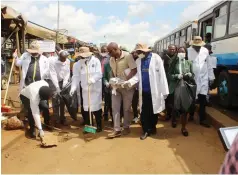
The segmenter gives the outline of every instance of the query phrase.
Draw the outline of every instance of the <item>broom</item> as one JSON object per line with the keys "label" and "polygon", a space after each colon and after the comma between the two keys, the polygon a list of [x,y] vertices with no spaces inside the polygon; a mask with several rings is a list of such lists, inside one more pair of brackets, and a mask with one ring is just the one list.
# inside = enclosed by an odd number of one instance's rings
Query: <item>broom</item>
{"label": "broom", "polygon": [[[13,57],[13,59],[12,63],[11,68],[8,79],[7,88],[5,94],[4,101],[1,107],[1,112],[10,112],[11,111],[11,107],[6,105],[6,100],[8,93],[9,86],[12,73],[15,62],[15,57]],[[14,51],[17,52],[17,49]]]}
{"label": "broom", "polygon": [[[97,129],[96,127],[92,126],[92,120],[91,109],[90,105],[91,107],[90,92],[90,85],[88,85],[88,109],[90,121],[90,127],[89,125],[85,125],[84,130],[86,132],[95,134]],[[89,81],[89,78],[88,65],[86,60],[85,65],[86,63],[87,75],[87,81]]]}

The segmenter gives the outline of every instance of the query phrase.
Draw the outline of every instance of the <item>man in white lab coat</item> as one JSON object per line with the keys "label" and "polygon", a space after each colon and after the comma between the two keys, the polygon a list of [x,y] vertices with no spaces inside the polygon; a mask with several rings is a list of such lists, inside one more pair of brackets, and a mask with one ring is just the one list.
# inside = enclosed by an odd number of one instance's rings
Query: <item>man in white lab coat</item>
{"label": "man in white lab coat", "polygon": [[[15,65],[22,68],[21,74],[22,74],[20,82],[19,93],[24,88],[34,82],[46,79],[50,78],[49,77],[49,63],[48,58],[47,58],[41,54],[40,50],[40,46],[37,41],[33,41],[30,45],[29,49],[26,49],[27,52],[23,53],[19,59],[17,55],[17,49],[12,56],[16,58],[16,60]],[[43,115],[45,119],[45,124],[49,125],[50,116],[49,115],[49,110],[45,108],[43,110]],[[47,103],[47,101],[44,102]]]}
{"label": "man in white lab coat", "polygon": [[23,75],[21,76],[22,78],[20,82],[20,87],[19,91],[20,91],[25,87],[32,83],[33,82],[49,78],[49,62],[47,58],[41,54],[40,49],[40,47],[37,41],[33,41],[30,45],[29,49],[26,49],[27,52],[23,53],[21,57],[19,58],[17,57],[17,53],[16,51],[13,55],[16,59],[16,63],[15,61],[16,66],[23,68],[21,73]]}
{"label": "man in white lab coat", "polygon": [[43,133],[40,117],[40,110],[44,109],[48,109],[48,105],[44,102],[46,101],[50,98],[51,94],[51,90],[49,87],[48,83],[44,80],[40,80],[32,83],[28,86],[21,90],[20,94],[20,98],[22,103],[23,104],[25,109],[28,110],[28,119],[30,128],[29,130],[31,139],[35,137],[34,129],[35,125],[39,130],[39,136],[42,137],[44,136],[44,131]]}
{"label": "man in white lab coat", "polygon": [[59,124],[66,125],[66,120],[64,115],[64,111],[65,105],[63,100],[60,96],[60,93],[62,89],[66,86],[69,81],[70,77],[70,61],[67,59],[69,55],[69,53],[63,50],[62,50],[60,51],[59,52],[59,56],[55,57],[50,57],[49,60],[49,72],[50,78],[54,86],[54,94],[52,100],[53,106],[55,106],[53,109],[54,116],[56,121],[56,124]]}
{"label": "man in white lab coat", "polygon": [[140,138],[142,140],[146,139],[149,135],[156,134],[156,126],[158,119],[158,113],[162,112],[165,108],[165,100],[169,93],[168,85],[166,75],[164,68],[163,62],[160,56],[150,50],[146,45],[142,44],[137,44],[135,50],[138,55],[138,59],[136,60],[137,68],[137,74],[132,78],[126,82],[125,82],[123,86],[130,87],[137,83],[139,80],[139,102],[141,114],[141,121],[143,132]]}
{"label": "man in white lab coat", "polygon": [[195,75],[195,79],[197,86],[197,91],[196,93],[200,106],[199,110],[200,124],[201,125],[205,127],[210,127],[206,120],[206,115],[205,111],[206,103],[206,96],[208,93],[209,88],[209,84],[211,85],[215,79],[212,66],[211,65],[211,61],[210,59],[208,50],[204,47],[203,47],[205,44],[200,36],[196,36],[195,35],[194,40],[192,40],[190,44],[191,46],[188,50],[188,60],[192,61],[193,65],[193,71]]}
{"label": "man in white lab coat", "polygon": [[[86,125],[90,125],[89,114],[89,106],[91,110],[96,119],[97,127],[97,132],[101,132],[102,130],[102,124],[101,120],[102,114],[102,73],[100,60],[94,56],[92,52],[91,53],[88,47],[82,47],[80,48],[79,49],[79,55],[81,59],[73,65],[73,73],[71,89],[70,94],[73,95],[79,85],[80,81],[81,83],[83,99],[83,105],[82,103],[85,113],[85,119],[84,124]],[[90,87],[90,92],[89,92],[91,97],[90,99],[90,103],[89,105],[88,93],[89,85]],[[88,71],[88,77],[87,74],[87,69]]]}

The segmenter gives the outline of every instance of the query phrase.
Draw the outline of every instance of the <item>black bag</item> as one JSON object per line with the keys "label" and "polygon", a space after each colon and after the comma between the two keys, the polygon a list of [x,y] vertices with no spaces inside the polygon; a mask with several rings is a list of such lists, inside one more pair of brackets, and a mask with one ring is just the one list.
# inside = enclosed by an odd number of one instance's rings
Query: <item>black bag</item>
{"label": "black bag", "polygon": [[72,119],[77,120],[78,106],[77,92],[73,92],[75,93],[71,96],[70,97],[71,83],[70,81],[62,90],[60,94],[65,104],[70,115]]}
{"label": "black bag", "polygon": [[188,112],[193,105],[194,105],[196,96],[196,84],[194,83],[189,83],[185,81],[183,79],[179,81],[175,89],[174,94],[174,109],[179,111]]}

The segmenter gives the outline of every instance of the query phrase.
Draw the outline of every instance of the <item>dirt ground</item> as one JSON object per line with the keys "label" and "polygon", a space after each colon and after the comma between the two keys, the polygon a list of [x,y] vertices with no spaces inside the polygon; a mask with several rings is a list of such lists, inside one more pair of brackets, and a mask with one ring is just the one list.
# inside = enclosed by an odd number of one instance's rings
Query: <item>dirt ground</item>
{"label": "dirt ground", "polygon": [[[223,161],[225,153],[217,133],[215,129],[211,128],[204,128],[193,123],[188,123],[189,137],[182,136],[180,130],[181,124],[176,129],[172,128],[168,122],[159,121],[157,127],[157,135],[149,138],[143,141],[139,139],[141,132],[141,127],[138,125],[132,125],[131,131],[130,135],[114,139],[106,139],[107,134],[111,131],[109,128],[104,127],[104,131],[100,134],[83,136],[82,131],[82,127],[78,128],[80,121],[75,122],[68,118],[71,127],[63,128],[70,133],[59,133],[55,132],[58,136],[59,143],[57,147],[49,148],[42,148],[39,146],[40,142],[26,138],[24,131],[20,130],[14,131],[8,131],[2,130],[2,153],[1,157],[2,163],[2,173],[23,173],[43,174],[50,173],[55,173],[59,174],[68,173],[141,173],[193,173],[210,173],[214,174],[218,172]],[[11,95],[17,100],[17,96],[13,94],[14,90],[11,90]],[[109,126],[109,122],[104,124]]]}

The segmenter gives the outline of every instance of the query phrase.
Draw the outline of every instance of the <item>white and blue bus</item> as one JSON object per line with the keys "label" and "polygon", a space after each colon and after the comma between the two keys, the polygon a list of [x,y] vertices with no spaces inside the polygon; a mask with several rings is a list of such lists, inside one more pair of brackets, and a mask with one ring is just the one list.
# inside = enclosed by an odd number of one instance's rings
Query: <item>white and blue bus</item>
{"label": "white and blue bus", "polygon": [[220,104],[226,107],[235,106],[238,102],[238,1],[225,1],[219,2],[201,14],[200,14],[198,22],[198,28],[199,34],[204,40],[207,33],[211,33],[211,42],[213,54],[217,59],[217,68],[215,72],[216,77],[216,81]]}
{"label": "white and blue bus", "polygon": [[153,50],[157,53],[159,54],[163,53],[164,50],[168,50],[167,49],[170,44],[175,44],[177,47],[186,46],[186,42],[187,44],[197,32],[198,22],[196,21],[188,21],[177,28],[165,36],[161,38],[155,42]]}

